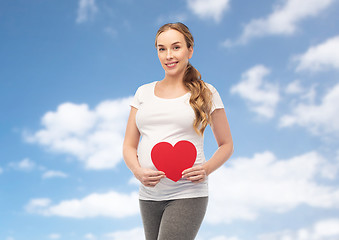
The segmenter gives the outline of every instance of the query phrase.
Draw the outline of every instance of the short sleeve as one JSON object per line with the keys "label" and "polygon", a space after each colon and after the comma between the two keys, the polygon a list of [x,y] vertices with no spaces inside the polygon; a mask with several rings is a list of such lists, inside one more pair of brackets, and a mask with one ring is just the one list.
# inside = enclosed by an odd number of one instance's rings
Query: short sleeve
{"label": "short sleeve", "polygon": [[224,108],[224,105],[220,96],[217,90],[210,84],[206,84],[212,93],[212,104],[211,113],[216,109],[220,109]]}
{"label": "short sleeve", "polygon": [[133,108],[139,109],[139,108],[141,104],[141,88],[139,87],[136,92],[131,102],[130,101],[130,106],[135,107]]}

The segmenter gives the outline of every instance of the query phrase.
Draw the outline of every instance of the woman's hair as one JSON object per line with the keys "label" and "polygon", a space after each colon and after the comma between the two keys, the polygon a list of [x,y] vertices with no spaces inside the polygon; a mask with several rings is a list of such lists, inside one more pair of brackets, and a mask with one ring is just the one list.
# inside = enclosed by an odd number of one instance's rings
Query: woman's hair
{"label": "woman's hair", "polygon": [[[196,69],[189,63],[188,64],[184,76],[183,81],[185,86],[190,90],[191,96],[189,102],[195,113],[195,120],[193,124],[194,129],[198,134],[203,135],[204,131],[207,126],[211,121],[210,117],[210,113],[212,106],[212,94],[210,90],[205,83],[201,78],[200,72]],[[157,39],[160,34],[170,29],[176,30],[183,34],[186,42],[187,48],[194,47],[194,39],[187,26],[182,23],[178,22],[176,23],[169,23],[164,25],[160,27],[156,35],[155,41],[155,45],[157,48]]]}

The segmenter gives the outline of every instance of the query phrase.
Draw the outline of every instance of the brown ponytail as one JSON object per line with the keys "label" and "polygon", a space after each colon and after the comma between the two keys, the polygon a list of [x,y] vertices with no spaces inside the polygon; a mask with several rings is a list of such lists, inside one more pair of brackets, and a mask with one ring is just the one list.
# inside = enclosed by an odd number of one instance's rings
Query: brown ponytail
{"label": "brown ponytail", "polygon": [[203,135],[205,129],[210,122],[210,113],[212,104],[211,97],[212,99],[212,94],[210,90],[201,78],[200,72],[196,69],[189,63],[186,70],[184,77],[184,83],[186,87],[190,90],[191,94],[189,102],[195,113],[195,120],[193,124],[194,129],[198,134]]}
{"label": "brown ponytail", "polygon": [[[196,117],[194,121],[193,126],[195,130],[198,134],[203,135],[204,131],[207,126],[211,121],[210,117],[210,113],[212,106],[212,94],[210,90],[201,78],[200,72],[196,69],[189,63],[188,64],[184,76],[183,80],[184,84],[190,91],[191,95],[189,102],[191,106],[194,111]],[[155,41],[155,45],[157,48],[157,37],[163,32],[169,29],[173,29],[178,31],[184,35],[186,42],[187,48],[194,46],[194,39],[187,26],[182,23],[179,22],[175,23],[169,23],[164,25],[160,27],[156,35]]]}

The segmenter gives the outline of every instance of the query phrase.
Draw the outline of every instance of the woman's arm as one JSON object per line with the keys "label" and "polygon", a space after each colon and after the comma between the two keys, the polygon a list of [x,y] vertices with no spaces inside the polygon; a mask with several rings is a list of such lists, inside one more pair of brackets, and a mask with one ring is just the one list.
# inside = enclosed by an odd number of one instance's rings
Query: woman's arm
{"label": "woman's arm", "polygon": [[164,173],[160,171],[156,171],[149,169],[145,169],[140,166],[137,155],[137,150],[140,138],[140,133],[136,125],[135,118],[137,109],[131,106],[131,109],[127,124],[123,146],[123,157],[127,166],[132,172],[139,181],[144,185],[149,187],[153,187],[159,182],[161,178],[165,177]]}
{"label": "woman's arm", "polygon": [[218,145],[218,148],[212,157],[204,165],[205,170],[207,175],[208,175],[217,169],[221,166],[230,158],[234,151],[233,146],[233,142],[229,125],[226,114],[224,109],[217,109],[211,115],[212,119],[211,128],[215,137],[216,141]]}
{"label": "woman's arm", "polygon": [[216,109],[211,115],[211,128],[218,145],[218,148],[211,158],[204,164],[200,166],[196,166],[189,169],[186,169],[183,173],[183,177],[193,182],[200,182],[204,181],[206,177],[225,163],[229,159],[233,152],[233,142],[229,125],[226,114],[224,109]]}

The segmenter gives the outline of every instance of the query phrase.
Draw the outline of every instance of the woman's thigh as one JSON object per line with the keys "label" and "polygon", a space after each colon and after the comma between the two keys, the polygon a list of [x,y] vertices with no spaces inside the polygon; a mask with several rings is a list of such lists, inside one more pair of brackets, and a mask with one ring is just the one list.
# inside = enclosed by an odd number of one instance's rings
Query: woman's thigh
{"label": "woman's thigh", "polygon": [[157,240],[158,238],[160,224],[167,201],[157,201],[139,200],[140,209],[143,223],[146,240]]}
{"label": "woman's thigh", "polygon": [[193,198],[173,200],[168,202],[164,210],[159,228],[158,240],[167,240],[171,239],[180,240],[194,240],[199,230],[201,224],[205,215],[206,209],[207,209],[208,197],[200,197],[198,198]]}

